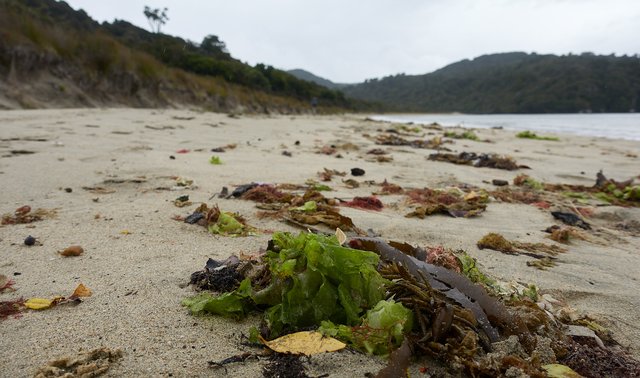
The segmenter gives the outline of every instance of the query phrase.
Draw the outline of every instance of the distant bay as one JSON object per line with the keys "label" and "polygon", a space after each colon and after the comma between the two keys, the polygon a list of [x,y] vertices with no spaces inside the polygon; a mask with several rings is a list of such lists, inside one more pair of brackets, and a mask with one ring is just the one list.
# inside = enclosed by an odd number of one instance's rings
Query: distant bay
{"label": "distant bay", "polygon": [[598,113],[596,114],[501,114],[481,115],[459,114],[396,114],[374,115],[368,118],[381,121],[405,123],[426,124],[437,123],[445,127],[453,127],[458,126],[468,128],[501,128],[519,131],[528,130],[540,133],[558,133],[632,140],[640,140],[640,113]]}

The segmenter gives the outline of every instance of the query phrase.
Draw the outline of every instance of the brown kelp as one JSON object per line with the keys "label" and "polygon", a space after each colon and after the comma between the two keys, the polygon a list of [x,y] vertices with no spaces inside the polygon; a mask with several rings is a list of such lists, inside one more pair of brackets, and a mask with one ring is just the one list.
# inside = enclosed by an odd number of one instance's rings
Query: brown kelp
{"label": "brown kelp", "polygon": [[411,190],[404,192],[408,199],[409,203],[417,206],[412,212],[406,215],[408,217],[417,217],[422,219],[426,216],[437,214],[447,214],[456,217],[470,217],[477,216],[485,210],[488,202],[488,195],[484,192],[473,192],[466,193],[457,188],[441,189],[436,189],[424,188]]}
{"label": "brown kelp", "polygon": [[428,158],[429,160],[445,162],[461,165],[469,165],[477,167],[484,167],[508,170],[516,170],[520,168],[530,168],[523,165],[519,165],[510,157],[497,154],[479,154],[472,152],[463,152],[458,154],[448,153],[440,153],[430,154]]}

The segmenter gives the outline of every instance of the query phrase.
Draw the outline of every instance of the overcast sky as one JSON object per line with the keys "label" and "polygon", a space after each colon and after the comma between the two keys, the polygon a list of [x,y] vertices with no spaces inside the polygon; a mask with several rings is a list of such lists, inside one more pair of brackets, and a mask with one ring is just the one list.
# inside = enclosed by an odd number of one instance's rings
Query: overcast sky
{"label": "overcast sky", "polygon": [[250,64],[263,63],[283,69],[301,68],[336,82],[353,82],[400,73],[413,74],[427,73],[459,60],[497,52],[518,51],[561,54],[588,52],[600,54],[640,54],[640,0],[350,0],[113,0],[66,0],[73,8],[81,8],[98,21],[126,20],[149,30],[143,11],[145,5],[155,8],[167,7],[169,20],[161,31],[198,42],[207,34],[216,34],[226,43],[232,56]]}

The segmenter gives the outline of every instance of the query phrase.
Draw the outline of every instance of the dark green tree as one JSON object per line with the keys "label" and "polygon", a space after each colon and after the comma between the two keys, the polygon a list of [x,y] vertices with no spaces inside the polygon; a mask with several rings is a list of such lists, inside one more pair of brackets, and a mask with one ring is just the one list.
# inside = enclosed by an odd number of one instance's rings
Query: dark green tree
{"label": "dark green tree", "polygon": [[220,40],[218,36],[214,35],[208,35],[204,37],[204,38],[201,44],[200,43],[200,48],[204,51],[213,55],[217,55],[221,52],[223,53],[227,53],[226,44]]}

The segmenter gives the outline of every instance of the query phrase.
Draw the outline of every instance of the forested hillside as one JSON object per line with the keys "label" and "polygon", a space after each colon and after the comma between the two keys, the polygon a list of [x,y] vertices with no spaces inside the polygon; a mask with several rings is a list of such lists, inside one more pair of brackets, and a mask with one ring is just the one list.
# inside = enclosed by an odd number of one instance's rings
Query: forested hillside
{"label": "forested hillside", "polygon": [[341,89],[349,96],[363,100],[380,102],[393,110],[402,111],[430,112],[501,113],[556,113],[579,112],[619,112],[640,111],[640,57],[597,56],[589,53],[563,56],[516,53],[505,53],[481,56],[473,60],[466,60],[455,63],[429,74],[416,76],[404,75],[390,76]]}
{"label": "forested hillside", "polygon": [[0,0],[0,90],[0,107],[84,106],[117,104],[135,106],[162,106],[174,103],[200,105],[219,111],[239,107],[249,110],[301,111],[310,110],[309,101],[315,97],[324,110],[353,110],[365,104],[347,99],[341,92],[299,79],[283,71],[264,64],[250,66],[230,56],[223,41],[212,33],[198,43],[169,35],[149,32],[124,21],[99,24],[82,11],[76,11],[62,1],[46,0]]}

